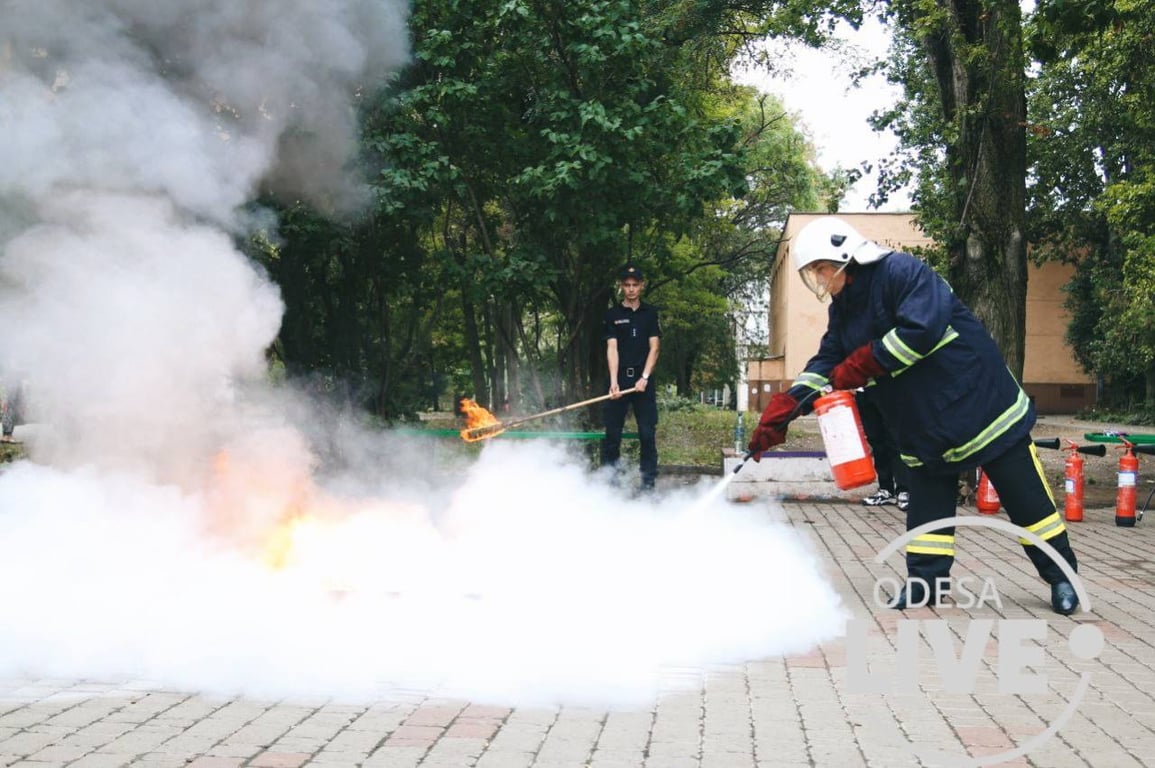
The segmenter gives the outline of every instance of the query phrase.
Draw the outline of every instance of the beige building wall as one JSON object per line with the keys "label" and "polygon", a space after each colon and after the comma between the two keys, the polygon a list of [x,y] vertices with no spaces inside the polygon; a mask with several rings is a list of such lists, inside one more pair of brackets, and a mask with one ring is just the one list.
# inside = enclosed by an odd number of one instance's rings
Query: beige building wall
{"label": "beige building wall", "polygon": [[[1035,400],[1037,409],[1043,413],[1070,413],[1094,403],[1094,381],[1079,368],[1063,338],[1069,317],[1062,307],[1064,295],[1061,289],[1073,273],[1073,266],[1047,262],[1041,267],[1028,265],[1028,279],[1024,387]],[[811,220],[827,214],[797,213],[789,215],[772,273],[770,312],[770,361],[751,362],[747,370],[750,389],[749,409],[760,411],[773,393],[786,389],[816,351],[827,322],[828,303],[820,303],[795,274],[791,264],[789,247],[793,237]],[[908,213],[838,213],[845,220],[871,240],[902,251],[933,243],[914,223],[913,215]]]}

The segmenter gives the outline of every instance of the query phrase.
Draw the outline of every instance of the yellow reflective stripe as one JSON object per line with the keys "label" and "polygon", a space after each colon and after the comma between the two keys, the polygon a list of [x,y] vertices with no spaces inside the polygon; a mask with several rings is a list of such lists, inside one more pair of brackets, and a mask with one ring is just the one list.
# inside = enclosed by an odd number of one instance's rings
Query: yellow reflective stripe
{"label": "yellow reflective stripe", "polygon": [[914,538],[906,547],[906,553],[954,556],[954,535],[946,534],[924,534]]}
{"label": "yellow reflective stripe", "polygon": [[[1025,526],[1025,530],[1035,534],[1045,541],[1050,539],[1066,531],[1065,525],[1057,511],[1030,526]],[[1020,543],[1026,546],[1034,544],[1027,539],[1020,537]]]}
{"label": "yellow reflective stripe", "polygon": [[1016,401],[973,439],[962,445],[947,451],[943,454],[943,460],[952,463],[960,461],[983,449],[1007,431],[1027,414],[1029,409],[1029,399],[1020,386]]}
{"label": "yellow reflective stripe", "polygon": [[792,387],[797,386],[805,386],[817,390],[821,390],[829,384],[829,379],[819,374],[810,372],[803,372],[792,382]]}
{"label": "yellow reflective stripe", "polygon": [[[947,344],[956,339],[960,335],[949,325],[947,329],[939,343],[928,352],[922,359],[932,354]],[[890,373],[891,377],[897,376],[909,369],[910,365],[907,365]]]}
{"label": "yellow reflective stripe", "polygon": [[1033,442],[1028,446],[1030,451],[1035,468],[1042,485],[1045,489],[1053,507],[1056,506],[1054,497],[1050,487],[1050,483],[1047,479],[1045,471],[1038,456],[1037,448]]}
{"label": "yellow reflective stripe", "polygon": [[888,352],[902,363],[905,367],[909,367],[922,358],[921,356],[902,341],[897,332],[897,327],[887,332],[882,339],[882,343],[884,347]]}
{"label": "yellow reflective stripe", "polygon": [[910,467],[916,467],[923,466],[923,462],[921,460],[914,456],[904,454],[900,454],[900,458],[903,462],[905,464]]}

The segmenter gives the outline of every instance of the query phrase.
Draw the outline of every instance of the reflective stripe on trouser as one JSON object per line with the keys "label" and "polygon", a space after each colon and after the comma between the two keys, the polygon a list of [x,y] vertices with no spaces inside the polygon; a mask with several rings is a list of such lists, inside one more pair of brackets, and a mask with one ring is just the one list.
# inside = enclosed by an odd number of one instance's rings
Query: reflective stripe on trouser
{"label": "reflective stripe on trouser", "polygon": [[[983,469],[998,494],[1001,503],[1013,523],[1035,534],[1055,548],[1073,569],[1077,569],[1077,559],[1070,545],[1066,525],[1057,509],[1034,445],[1028,436],[996,459],[985,464]],[[1025,539],[1020,539],[1026,553],[1043,579],[1051,584],[1068,579],[1051,558]]]}
{"label": "reflective stripe on trouser", "polygon": [[[906,516],[906,529],[910,530],[926,523],[955,516],[958,487],[957,478],[954,474],[938,474],[912,467],[907,473],[910,501]],[[954,561],[954,527],[935,530],[911,540],[906,547],[906,560],[908,577],[922,579],[933,589],[936,579],[948,577]]]}

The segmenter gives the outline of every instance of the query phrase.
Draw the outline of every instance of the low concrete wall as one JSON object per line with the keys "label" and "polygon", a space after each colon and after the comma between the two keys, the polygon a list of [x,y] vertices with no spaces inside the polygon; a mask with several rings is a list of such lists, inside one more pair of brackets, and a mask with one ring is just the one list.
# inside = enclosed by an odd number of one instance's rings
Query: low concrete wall
{"label": "low concrete wall", "polygon": [[[872,484],[847,491],[841,491],[833,481],[829,463],[823,451],[772,451],[764,453],[760,462],[749,460],[727,487],[727,499],[737,501],[746,501],[758,498],[771,498],[785,500],[859,500],[873,492],[876,486]],[[742,456],[728,450],[723,452],[723,470],[728,477],[742,462]]]}

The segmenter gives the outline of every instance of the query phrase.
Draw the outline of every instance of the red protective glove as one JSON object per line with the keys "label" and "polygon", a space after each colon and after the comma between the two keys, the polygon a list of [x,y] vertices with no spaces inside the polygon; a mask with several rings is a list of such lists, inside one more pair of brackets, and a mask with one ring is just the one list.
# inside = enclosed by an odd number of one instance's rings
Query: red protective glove
{"label": "red protective glove", "polygon": [[869,379],[880,376],[886,372],[874,356],[872,350],[872,344],[868,342],[854,351],[841,363],[834,368],[830,377],[832,387],[836,390],[853,390],[865,385]]}
{"label": "red protective glove", "polygon": [[758,426],[753,433],[748,448],[754,460],[758,463],[763,452],[776,445],[783,443],[786,437],[787,425],[792,418],[797,415],[796,409],[799,404],[795,398],[786,393],[777,393],[772,397],[770,402],[764,410]]}

